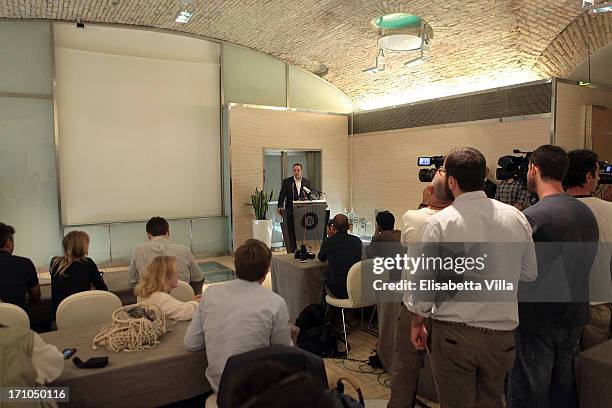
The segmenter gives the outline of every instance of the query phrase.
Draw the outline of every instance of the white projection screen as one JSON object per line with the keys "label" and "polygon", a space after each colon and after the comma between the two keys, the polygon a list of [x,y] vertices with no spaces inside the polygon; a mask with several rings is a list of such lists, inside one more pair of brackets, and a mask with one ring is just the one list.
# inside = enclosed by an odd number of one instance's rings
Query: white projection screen
{"label": "white projection screen", "polygon": [[62,223],[68,225],[144,220],[155,214],[170,218],[186,218],[221,214],[219,45],[208,41],[156,32],[105,27],[90,27],[79,29],[67,24],[56,24],[54,28],[55,40],[55,70]]}

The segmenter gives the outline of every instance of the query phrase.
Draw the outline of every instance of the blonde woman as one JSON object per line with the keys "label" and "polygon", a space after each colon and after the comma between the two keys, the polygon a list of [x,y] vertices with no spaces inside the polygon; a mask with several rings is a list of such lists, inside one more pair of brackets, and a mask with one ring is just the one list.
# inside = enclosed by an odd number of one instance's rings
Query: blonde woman
{"label": "blonde woman", "polygon": [[52,288],[52,303],[55,311],[62,300],[73,294],[89,290],[93,287],[99,290],[108,290],[108,289],[96,264],[91,258],[87,257],[89,246],[89,237],[84,231],[72,231],[65,236],[62,242],[64,254],[63,256],[53,258],[50,263],[50,269]]}
{"label": "blonde woman", "polygon": [[171,290],[178,286],[178,272],[176,266],[177,259],[173,256],[156,256],[147,267],[143,275],[134,290],[139,303],[148,303],[157,305],[166,316],[168,318],[179,321],[191,320],[198,306],[200,296],[196,296],[193,300],[185,302],[176,299],[169,294]]}

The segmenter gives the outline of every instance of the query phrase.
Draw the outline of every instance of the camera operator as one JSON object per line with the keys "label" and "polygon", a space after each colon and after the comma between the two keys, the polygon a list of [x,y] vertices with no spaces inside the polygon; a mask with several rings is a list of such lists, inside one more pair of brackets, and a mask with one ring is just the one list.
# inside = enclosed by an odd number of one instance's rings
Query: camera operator
{"label": "camera operator", "polygon": [[[413,406],[414,399],[419,378],[420,368],[423,364],[424,352],[415,348],[410,339],[411,329],[411,322],[414,315],[402,304],[397,317],[393,351],[394,361],[391,374],[391,394],[387,408],[401,408]],[[423,227],[434,214],[452,204],[452,200],[447,195],[445,189],[445,178],[438,169],[434,175],[432,182],[426,186],[423,194],[424,198],[418,210],[408,210],[402,217],[401,245],[407,247],[420,241]],[[430,321],[426,321],[427,328],[431,327]]]}
{"label": "camera operator", "polygon": [[527,187],[516,178],[508,178],[510,179],[500,181],[497,187],[494,198],[497,200],[515,207],[522,211],[530,205],[530,195],[527,189]]}
{"label": "camera operator", "polygon": [[574,150],[568,154],[570,161],[569,169],[564,181],[567,193],[577,198],[588,206],[594,214],[599,226],[599,244],[597,256],[589,277],[589,295],[591,300],[590,313],[590,321],[585,327],[582,334],[582,348],[586,349],[606,341],[612,337],[612,279],[610,270],[612,259],[611,253],[612,233],[612,203],[593,196],[594,191],[598,183],[599,178],[598,169],[598,158],[596,153],[590,150]]}

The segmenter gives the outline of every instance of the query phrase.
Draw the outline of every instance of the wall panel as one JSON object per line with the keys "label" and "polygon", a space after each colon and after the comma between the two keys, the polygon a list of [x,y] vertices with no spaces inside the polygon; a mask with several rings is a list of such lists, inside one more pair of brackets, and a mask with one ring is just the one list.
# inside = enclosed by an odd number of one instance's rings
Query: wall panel
{"label": "wall panel", "polygon": [[471,146],[477,148],[485,155],[489,167],[494,172],[497,167],[496,163],[500,156],[511,154],[513,149],[530,150],[549,142],[550,118],[544,118],[507,122],[463,124],[451,127],[433,127],[414,129],[406,129],[355,135],[353,139],[353,207],[358,216],[370,219],[369,234],[374,230],[374,210],[383,208],[391,211],[396,217],[396,227],[400,226],[402,214],[409,209],[416,209],[421,201],[422,191],[426,184],[418,181],[417,156],[442,155],[457,146]]}
{"label": "wall panel", "polygon": [[569,150],[585,147],[585,133],[589,125],[587,122],[587,105],[596,105],[612,107],[612,91],[585,87],[579,87],[573,84],[558,82],[556,94],[557,98],[556,107],[555,144],[563,147]]}

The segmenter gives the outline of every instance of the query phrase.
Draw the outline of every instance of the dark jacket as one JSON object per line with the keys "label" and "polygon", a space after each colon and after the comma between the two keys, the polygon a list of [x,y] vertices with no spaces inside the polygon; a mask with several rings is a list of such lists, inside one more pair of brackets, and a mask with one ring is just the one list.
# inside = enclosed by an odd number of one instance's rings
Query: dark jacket
{"label": "dark jacket", "polygon": [[51,262],[50,270],[52,289],[52,301],[55,312],[61,301],[69,296],[77,293],[90,290],[92,285],[98,290],[108,290],[108,289],[94,261],[89,258],[73,262],[64,272],[61,277],[57,272],[58,268],[54,261],[59,258],[53,258]]}
{"label": "dark jacket", "polygon": [[[370,244],[366,248],[366,255],[369,259],[378,257],[385,258],[394,258],[398,255],[402,255],[406,253],[406,248],[402,246],[400,242],[401,238],[401,230],[386,230],[388,231],[383,231],[373,236]],[[390,280],[397,281],[401,279],[401,270],[396,269],[392,269],[389,276]]]}
{"label": "dark jacket", "polygon": [[221,378],[217,400],[218,406],[222,408],[235,408],[244,406],[246,402],[266,389],[292,374],[303,372],[311,374],[323,389],[327,389],[327,378],[324,363],[320,357],[298,348],[277,344],[269,347],[258,349],[232,356],[227,361]]}
{"label": "dark jacket", "polygon": [[406,252],[400,244],[401,234],[401,230],[386,230],[388,231],[383,231],[373,236],[370,244],[366,248],[366,254],[368,258],[381,257],[394,257],[398,253]]}
{"label": "dark jacket", "polygon": [[346,282],[349,269],[356,263],[361,261],[362,253],[362,242],[358,237],[345,233],[336,233],[334,236],[324,239],[317,258],[322,261],[328,261],[328,267],[326,285],[334,297],[339,298],[348,298]]}
{"label": "dark jacket", "polygon": [[497,188],[497,184],[486,178],[483,189],[484,190],[487,197],[491,199],[495,198]]}
{"label": "dark jacket", "polygon": [[312,190],[312,186],[310,181],[302,176],[301,185],[302,188],[300,192],[297,191],[293,176],[283,180],[281,188],[278,199],[278,208],[284,208],[287,210],[292,210],[293,206],[293,201],[300,199],[307,199],[307,195],[303,188],[304,187],[309,188],[307,189]]}
{"label": "dark jacket", "polygon": [[0,251],[0,300],[4,302],[14,304],[22,308],[26,307],[26,295],[30,289],[38,285],[39,283],[37,272],[33,263],[30,259],[14,255],[11,255],[4,251]]}

